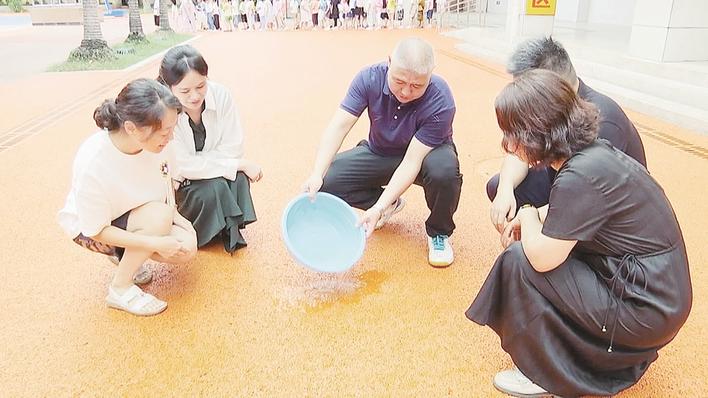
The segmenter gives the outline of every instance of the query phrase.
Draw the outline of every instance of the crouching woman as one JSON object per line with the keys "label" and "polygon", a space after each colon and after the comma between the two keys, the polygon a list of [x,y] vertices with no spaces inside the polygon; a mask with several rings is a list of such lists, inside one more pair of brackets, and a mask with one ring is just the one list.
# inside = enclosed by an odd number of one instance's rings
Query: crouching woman
{"label": "crouching woman", "polygon": [[76,243],[88,249],[118,259],[118,267],[108,288],[107,305],[140,316],[154,315],[166,310],[167,303],[143,291],[134,284],[134,278],[147,258],[166,263],[180,263],[190,260],[196,254],[196,234],[190,223],[174,209],[172,185],[169,170],[173,162],[168,146],[182,106],[168,89],[153,80],[138,79],[125,86],[115,100],[106,100],[94,111],[94,120],[100,129],[82,143],[74,160],[71,188],[64,207],[59,214],[60,225]]}

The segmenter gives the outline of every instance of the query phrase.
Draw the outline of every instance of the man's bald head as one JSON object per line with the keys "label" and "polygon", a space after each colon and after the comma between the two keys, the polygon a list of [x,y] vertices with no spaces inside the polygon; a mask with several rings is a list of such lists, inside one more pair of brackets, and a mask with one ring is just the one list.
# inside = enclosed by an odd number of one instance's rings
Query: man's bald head
{"label": "man's bald head", "polygon": [[396,68],[413,72],[419,75],[430,75],[435,65],[434,54],[432,46],[425,41],[419,38],[412,37],[403,40],[398,43],[394,49],[390,58],[391,66]]}

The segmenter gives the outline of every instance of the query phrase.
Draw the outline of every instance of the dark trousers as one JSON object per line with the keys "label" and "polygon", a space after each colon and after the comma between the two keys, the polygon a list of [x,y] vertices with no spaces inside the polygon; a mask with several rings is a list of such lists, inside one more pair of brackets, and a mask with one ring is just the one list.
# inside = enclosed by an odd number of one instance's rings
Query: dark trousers
{"label": "dark trousers", "polygon": [[[355,147],[336,156],[325,177],[321,190],[338,196],[352,206],[361,209],[368,209],[376,203],[395,171],[403,160],[403,156],[381,156],[374,153],[369,149],[368,143],[364,140]],[[428,208],[431,212],[425,223],[428,236],[445,235],[451,236],[455,228],[453,216],[457,208],[461,193],[462,179],[459,169],[459,162],[454,144],[445,144],[434,149],[425,157],[420,171],[414,183],[423,187]]]}
{"label": "dark trousers", "polygon": [[[517,211],[523,204],[530,204],[536,207],[540,207],[544,206],[548,203],[551,187],[556,174],[556,171],[549,167],[540,167],[538,168],[531,168],[526,178],[518,185],[514,191],[517,207]],[[490,200],[494,200],[496,196],[499,182],[499,174],[495,174],[487,183],[487,193]]]}

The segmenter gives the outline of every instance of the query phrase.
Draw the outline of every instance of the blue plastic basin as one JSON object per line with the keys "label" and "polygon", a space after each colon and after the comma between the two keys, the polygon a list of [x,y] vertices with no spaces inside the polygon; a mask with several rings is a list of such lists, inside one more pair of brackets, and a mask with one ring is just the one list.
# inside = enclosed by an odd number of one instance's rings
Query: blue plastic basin
{"label": "blue plastic basin", "polygon": [[366,241],[365,232],[362,227],[356,227],[357,215],[351,207],[341,199],[331,194],[319,192],[316,196],[316,200],[312,203],[306,194],[302,194],[291,201],[287,206],[283,214],[282,223],[282,233],[287,248],[296,261],[313,270],[320,272],[343,272],[352,267],[362,256]]}

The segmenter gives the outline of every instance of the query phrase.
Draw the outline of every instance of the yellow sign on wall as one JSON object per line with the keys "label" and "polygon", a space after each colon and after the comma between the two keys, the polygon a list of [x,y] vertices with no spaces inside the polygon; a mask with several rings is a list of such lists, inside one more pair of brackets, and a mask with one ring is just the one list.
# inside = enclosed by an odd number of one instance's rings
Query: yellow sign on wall
{"label": "yellow sign on wall", "polygon": [[556,7],[556,0],[526,0],[526,15],[555,15]]}

